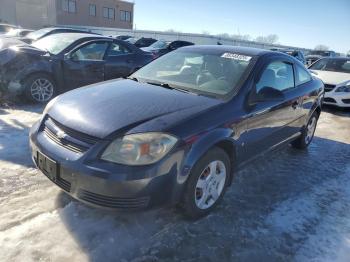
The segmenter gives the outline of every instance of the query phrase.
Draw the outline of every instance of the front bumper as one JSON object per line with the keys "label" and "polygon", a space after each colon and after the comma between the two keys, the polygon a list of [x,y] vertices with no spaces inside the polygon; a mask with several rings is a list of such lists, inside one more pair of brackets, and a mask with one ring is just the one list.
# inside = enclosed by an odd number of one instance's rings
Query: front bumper
{"label": "front bumper", "polygon": [[149,166],[137,167],[119,165],[99,160],[96,156],[109,141],[102,142],[82,154],[76,153],[62,147],[54,142],[42,132],[38,131],[38,123],[31,128],[30,137],[30,144],[33,161],[37,167],[37,157],[38,151],[56,162],[58,167],[57,177],[53,178],[48,174],[43,173],[54,183],[74,198],[92,206],[101,207],[108,209],[121,209],[125,210],[146,209],[178,202],[179,191],[184,183],[184,180],[179,179],[181,164],[183,160],[183,152],[179,150],[168,155],[158,163]]}
{"label": "front bumper", "polygon": [[350,93],[340,92],[330,91],[332,92],[325,92],[323,103],[325,104],[332,105],[340,107],[350,107]]}

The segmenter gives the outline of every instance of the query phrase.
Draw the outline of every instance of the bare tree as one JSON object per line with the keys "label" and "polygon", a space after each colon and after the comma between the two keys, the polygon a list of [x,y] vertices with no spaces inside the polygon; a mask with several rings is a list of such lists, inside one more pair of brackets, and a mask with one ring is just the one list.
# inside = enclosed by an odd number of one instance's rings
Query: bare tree
{"label": "bare tree", "polygon": [[277,44],[279,39],[278,35],[274,34],[269,34],[271,35],[263,36],[259,36],[255,38],[255,41],[258,42],[270,44]]}
{"label": "bare tree", "polygon": [[243,35],[239,34],[235,34],[231,35],[227,33],[220,33],[222,34],[218,34],[215,36],[222,38],[227,38],[231,39],[244,40],[248,41],[252,39],[252,37],[251,36],[247,34]]}
{"label": "bare tree", "polygon": [[321,44],[317,45],[316,45],[314,49],[315,50],[324,51],[328,51],[329,49],[329,47],[325,45]]}

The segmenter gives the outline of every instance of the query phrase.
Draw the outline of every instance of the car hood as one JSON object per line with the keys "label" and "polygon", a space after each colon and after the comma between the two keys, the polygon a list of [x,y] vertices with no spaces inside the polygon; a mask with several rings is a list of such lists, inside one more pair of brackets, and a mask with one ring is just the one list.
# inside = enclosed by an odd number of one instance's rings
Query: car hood
{"label": "car hood", "polygon": [[8,48],[12,46],[16,46],[26,44],[20,40],[15,38],[11,38],[1,37],[0,40],[0,51]]}
{"label": "car hood", "polygon": [[350,81],[350,75],[349,73],[345,73],[329,71],[313,70],[309,70],[313,73],[325,83],[325,84],[336,85],[340,84],[347,81]]}
{"label": "car hood", "polygon": [[[223,102],[220,100],[196,95],[137,82],[130,80],[112,80],[105,82],[96,84],[71,91],[59,96],[52,106],[47,112],[52,118],[68,128],[93,136],[101,138],[105,138],[114,133],[125,133],[129,130],[147,122],[166,115],[185,110],[190,111],[192,115],[195,110],[186,110],[197,107],[200,112]],[[155,130],[149,131],[163,131],[160,126]]]}
{"label": "car hood", "polygon": [[30,45],[28,45],[20,41],[20,45],[10,45],[8,48],[0,49],[0,66],[4,66],[5,65],[9,62],[14,60],[17,56],[19,56],[23,54],[27,54],[41,56],[46,54],[47,52],[44,51],[36,48]]}

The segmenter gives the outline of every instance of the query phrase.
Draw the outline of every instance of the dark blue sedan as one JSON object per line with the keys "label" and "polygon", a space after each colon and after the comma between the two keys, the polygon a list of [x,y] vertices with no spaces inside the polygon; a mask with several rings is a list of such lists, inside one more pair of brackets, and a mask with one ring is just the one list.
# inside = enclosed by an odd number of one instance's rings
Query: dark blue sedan
{"label": "dark blue sedan", "polygon": [[220,202],[227,187],[232,184],[235,171],[258,155],[277,147],[291,143],[293,147],[305,149],[312,140],[321,109],[321,102],[324,91],[322,82],[312,76],[298,60],[286,54],[264,50],[223,46],[193,46],[179,49],[152,62],[124,80],[114,80],[74,90],[59,96],[48,104],[41,120],[32,127],[30,134],[33,161],[46,176],[73,197],[92,205],[115,209],[143,209],[168,204],[180,204],[187,215],[197,218],[207,214]]}

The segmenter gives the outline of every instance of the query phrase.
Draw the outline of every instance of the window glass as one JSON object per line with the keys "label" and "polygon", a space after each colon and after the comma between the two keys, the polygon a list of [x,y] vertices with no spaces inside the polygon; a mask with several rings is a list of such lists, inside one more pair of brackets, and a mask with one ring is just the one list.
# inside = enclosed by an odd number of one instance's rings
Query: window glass
{"label": "window glass", "polygon": [[131,53],[131,51],[129,49],[122,45],[115,43],[114,42],[111,46],[111,47],[108,52],[108,56],[117,56],[125,54]]}
{"label": "window glass", "polygon": [[126,14],[126,21],[130,22],[131,20],[131,13],[127,11]]}
{"label": "window glass", "polygon": [[69,2],[69,12],[74,13],[76,12],[76,2],[71,0]]}
{"label": "window glass", "polygon": [[297,71],[296,78],[296,85],[300,85],[310,81],[312,79],[311,76],[306,69],[301,67],[300,65],[296,65],[296,73]]}
{"label": "window glass", "polygon": [[122,10],[120,12],[120,19],[121,21],[125,21],[126,19],[126,12]]}
{"label": "window glass", "polygon": [[62,10],[66,12],[70,11],[69,10],[69,1],[67,0],[62,0]]}
{"label": "window glass", "polygon": [[262,88],[266,87],[270,87],[278,90],[283,91],[294,87],[294,79],[293,66],[290,64],[278,61],[269,64],[262,74],[257,84],[256,85],[256,89],[258,93]]}
{"label": "window glass", "polygon": [[104,7],[103,10],[103,16],[104,18],[108,18],[108,8]]}
{"label": "window glass", "polygon": [[69,46],[79,39],[81,38],[79,34],[53,34],[42,38],[32,43],[32,47],[33,46],[39,49],[48,51],[52,54],[56,55],[63,51],[64,50]]}
{"label": "window glass", "polygon": [[96,61],[102,61],[104,57],[106,50],[108,46],[108,42],[96,42],[89,44],[79,49],[72,54],[72,59],[76,61],[87,61],[91,60]]}
{"label": "window glass", "polygon": [[109,19],[114,19],[115,17],[115,10],[113,8],[109,8],[108,11],[108,15]]}
{"label": "window glass", "polygon": [[350,73],[350,59],[348,58],[323,58],[314,63],[310,68],[310,69],[314,70],[329,71],[345,73]]}
{"label": "window glass", "polygon": [[89,12],[90,16],[96,16],[96,5],[90,4],[89,8]]}
{"label": "window glass", "polygon": [[252,57],[245,56],[246,59],[236,58],[235,54],[224,53],[210,54],[199,49],[197,52],[182,50],[172,52],[155,60],[132,75],[142,82],[161,83],[187,90],[196,93],[213,95],[218,96],[223,96],[229,93],[236,88],[243,75],[248,69]]}

